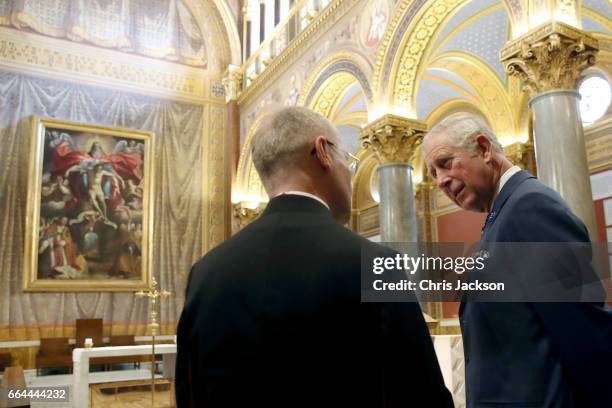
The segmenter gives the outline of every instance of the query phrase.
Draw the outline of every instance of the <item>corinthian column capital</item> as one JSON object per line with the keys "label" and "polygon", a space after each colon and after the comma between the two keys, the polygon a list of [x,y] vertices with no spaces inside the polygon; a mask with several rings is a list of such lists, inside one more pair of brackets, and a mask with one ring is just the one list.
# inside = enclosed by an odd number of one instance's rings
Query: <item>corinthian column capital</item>
{"label": "corinthian column capital", "polygon": [[362,145],[366,148],[373,149],[378,159],[381,164],[401,163],[402,164],[411,164],[414,158],[417,149],[420,145],[427,129],[426,124],[420,121],[406,118],[391,114],[387,114],[372,122],[360,130],[360,138]]}
{"label": "corinthian column capital", "polygon": [[252,222],[259,217],[265,208],[265,204],[260,204],[256,207],[253,208],[244,203],[241,202],[233,204],[233,216],[237,219],[238,223],[239,229],[241,229]]}
{"label": "corinthian column capital", "polygon": [[515,75],[522,81],[524,89],[533,97],[541,93],[558,89],[575,89],[577,79],[582,71],[595,63],[595,56],[598,51],[598,41],[593,37],[574,27],[558,22],[551,22],[527,33],[509,43],[500,51],[501,61],[509,75]]}

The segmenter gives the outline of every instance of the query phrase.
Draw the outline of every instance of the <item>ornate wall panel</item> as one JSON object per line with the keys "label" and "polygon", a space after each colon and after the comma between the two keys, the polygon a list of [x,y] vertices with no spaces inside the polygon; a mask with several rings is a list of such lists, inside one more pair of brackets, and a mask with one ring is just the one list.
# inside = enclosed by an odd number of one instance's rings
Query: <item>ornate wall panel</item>
{"label": "ornate wall panel", "polygon": [[0,27],[0,65],[19,72],[27,72],[37,75],[93,84],[111,84],[117,88],[193,102],[201,102],[211,99],[223,101],[222,96],[218,97],[211,95],[211,84],[217,79],[200,69],[184,67],[176,64],[148,59],[144,57],[131,56],[114,51],[101,49],[80,44],[71,44],[63,40],[42,37],[37,35]]}
{"label": "ornate wall panel", "polygon": [[227,205],[225,195],[230,183],[229,175],[226,171],[226,159],[225,154],[227,111],[224,105],[211,105],[204,108],[209,124],[205,129],[202,155],[207,158],[208,164],[203,170],[204,192],[204,221],[202,227],[204,235],[204,250],[210,249],[221,243],[226,237]]}
{"label": "ornate wall panel", "polygon": [[[224,211],[223,193],[225,188],[223,146],[225,107],[211,105],[206,124],[202,105],[183,103],[94,87],[0,71],[0,127],[0,148],[4,153],[0,158],[0,214],[0,230],[4,237],[0,245],[0,277],[3,283],[0,287],[0,340],[38,338],[49,333],[70,335],[76,318],[102,317],[113,334],[124,332],[144,334],[144,324],[147,319],[147,303],[136,299],[130,293],[22,293],[25,196],[27,184],[25,167],[28,155],[27,118],[32,115],[150,131],[154,133],[158,142],[154,163],[157,176],[154,219],[152,272],[162,287],[173,291],[173,296],[161,305],[162,328],[172,333],[182,307],[186,277],[193,262],[199,258],[207,248],[220,242],[223,237],[223,220],[220,228],[218,218]],[[202,191],[203,177],[208,179],[207,194]],[[203,146],[203,133],[208,144]]]}

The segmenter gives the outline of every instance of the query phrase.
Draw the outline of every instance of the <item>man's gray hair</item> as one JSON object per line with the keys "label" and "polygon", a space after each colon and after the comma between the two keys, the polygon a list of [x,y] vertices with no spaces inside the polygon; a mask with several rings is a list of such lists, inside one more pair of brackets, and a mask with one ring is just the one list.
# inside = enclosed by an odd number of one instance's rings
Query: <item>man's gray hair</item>
{"label": "man's gray hair", "polygon": [[251,141],[251,152],[254,165],[265,185],[265,179],[269,179],[273,174],[279,170],[294,164],[293,159],[297,153],[315,140],[316,136],[325,136],[331,143],[338,143],[337,132],[329,120],[320,114],[304,107],[287,107],[279,110],[266,116],[260,123]]}
{"label": "man's gray hair", "polygon": [[434,139],[441,137],[451,146],[462,148],[468,150],[472,155],[476,153],[478,146],[476,139],[477,135],[482,134],[489,139],[494,150],[499,153],[504,154],[503,148],[495,135],[491,130],[482,117],[469,113],[459,112],[448,116],[437,124],[428,132],[423,141],[423,147]]}

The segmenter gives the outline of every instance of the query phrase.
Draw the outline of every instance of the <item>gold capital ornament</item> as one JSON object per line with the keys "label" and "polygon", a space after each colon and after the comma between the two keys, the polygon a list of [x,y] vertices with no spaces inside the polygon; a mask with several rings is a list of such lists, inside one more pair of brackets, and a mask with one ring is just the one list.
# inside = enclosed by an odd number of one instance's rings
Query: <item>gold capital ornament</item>
{"label": "gold capital ornament", "polygon": [[537,169],[535,161],[535,149],[532,141],[528,141],[524,143],[520,142],[516,142],[510,145],[504,146],[504,151],[505,155],[513,164],[518,165],[521,169],[529,171],[532,175],[537,175]]}
{"label": "gold capital ornament", "polygon": [[515,75],[522,81],[524,89],[533,97],[541,93],[558,89],[575,89],[577,81],[581,72],[595,63],[595,57],[598,50],[598,43],[597,39],[576,28],[560,22],[551,22],[527,33],[520,37],[508,43],[500,52],[501,61],[509,75]]}
{"label": "gold capital ornament", "polygon": [[240,67],[230,64],[226,72],[226,76],[222,80],[222,84],[224,88],[225,96],[226,103],[237,100],[240,94],[242,89],[243,75]]}
{"label": "gold capital ornament", "polygon": [[265,203],[260,203],[257,207],[253,208],[250,207],[241,202],[233,205],[233,214],[236,218],[238,222],[240,230],[252,222],[259,217],[265,207]]}
{"label": "gold capital ornament", "polygon": [[387,114],[372,122],[360,130],[360,139],[364,149],[372,148],[381,164],[401,163],[402,164],[411,164],[427,130],[426,124],[420,121],[406,118],[391,114]]}

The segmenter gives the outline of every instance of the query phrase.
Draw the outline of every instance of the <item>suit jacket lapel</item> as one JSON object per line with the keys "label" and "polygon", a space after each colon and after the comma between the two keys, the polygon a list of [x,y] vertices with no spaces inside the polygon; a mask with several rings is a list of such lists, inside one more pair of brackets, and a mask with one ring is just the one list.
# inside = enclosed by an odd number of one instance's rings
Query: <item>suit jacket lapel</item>
{"label": "suit jacket lapel", "polygon": [[[492,216],[484,226],[481,238],[481,243],[483,242],[487,231],[491,227],[505,203],[512,194],[521,183],[526,180],[535,177],[528,172],[521,170],[512,176],[504,185],[495,201],[491,212]],[[465,308],[465,299],[462,299],[460,305],[459,314],[460,318]]]}

